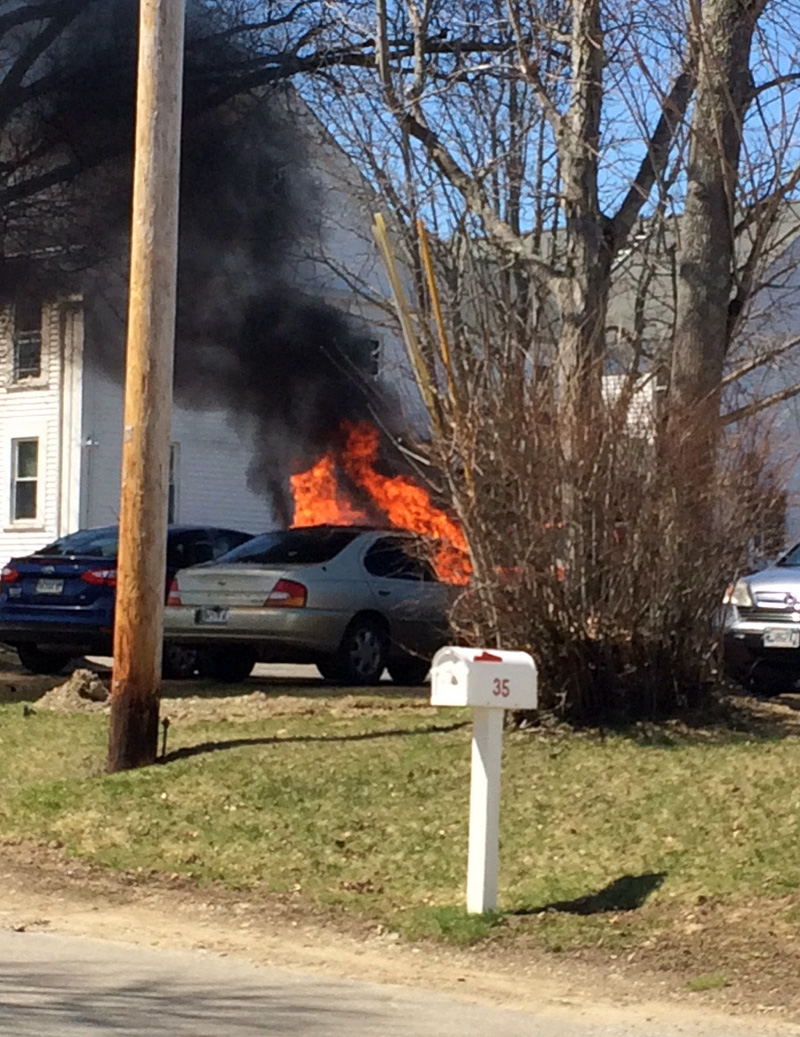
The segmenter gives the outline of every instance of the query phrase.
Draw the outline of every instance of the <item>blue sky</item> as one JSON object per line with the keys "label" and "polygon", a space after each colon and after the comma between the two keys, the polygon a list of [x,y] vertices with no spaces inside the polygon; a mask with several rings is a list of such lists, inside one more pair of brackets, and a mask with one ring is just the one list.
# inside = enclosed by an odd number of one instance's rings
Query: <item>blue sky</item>
{"label": "blue sky", "polygon": [[[662,3],[629,0],[605,4],[606,60],[599,184],[604,211],[613,214],[644,157],[646,135],[658,119],[661,99],[679,68],[685,43],[685,9],[681,2],[666,0]],[[395,125],[386,112],[371,73],[346,71],[333,77],[345,89],[340,93],[325,82],[300,87],[334,135],[357,161],[363,157],[365,138],[380,156],[379,169],[365,170],[372,179],[382,171],[400,191],[411,197],[405,186],[409,167],[416,184],[417,198],[429,220],[444,230],[464,207],[451,190],[438,183],[417,145],[403,158]],[[478,57],[463,61],[464,82],[456,84],[429,79],[422,103],[431,124],[466,169],[484,168],[489,185],[494,179],[502,185],[511,147],[510,124],[501,114],[508,110],[511,67],[495,57],[483,65]],[[742,183],[743,199],[750,202],[770,185],[776,170],[786,171],[800,161],[800,83],[791,83],[764,93],[751,108],[746,125]],[[800,0],[772,0],[762,17],[753,46],[753,69],[756,85],[800,71]],[[533,171],[541,165],[547,178],[555,169],[553,133],[540,134],[537,121],[538,107],[529,88],[523,85],[516,91],[518,104],[530,113],[530,125],[519,153],[531,172],[522,197],[523,220],[530,230],[542,216],[540,194]],[[433,21],[433,29],[446,28],[450,39],[465,32],[468,18],[493,6],[483,0],[450,0],[437,6],[443,16]],[[343,21],[341,40],[351,30],[368,35],[375,14],[371,0],[338,5]],[[682,208],[683,174],[676,168],[669,203],[677,213]],[[567,76],[547,81],[555,94],[566,92]],[[409,71],[397,81],[400,92],[411,84]],[[677,148],[672,160],[681,164]],[[685,148],[686,134],[678,143]]]}

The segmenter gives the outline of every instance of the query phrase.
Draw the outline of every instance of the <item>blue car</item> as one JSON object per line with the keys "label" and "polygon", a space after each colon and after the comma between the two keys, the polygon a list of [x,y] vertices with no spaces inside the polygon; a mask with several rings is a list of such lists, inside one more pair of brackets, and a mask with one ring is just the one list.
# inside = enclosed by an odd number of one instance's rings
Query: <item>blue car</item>
{"label": "blue car", "polygon": [[[80,531],[64,537],[26,557],[13,559],[0,571],[0,641],[16,649],[22,665],[35,674],[58,674],[71,661],[87,654],[108,655],[112,652],[118,536],[117,526]],[[251,538],[251,534],[233,530],[198,526],[170,526],[168,533],[166,593],[177,570],[197,564],[213,561]],[[167,644],[164,651],[164,676],[177,678],[190,676],[196,668],[196,653]]]}

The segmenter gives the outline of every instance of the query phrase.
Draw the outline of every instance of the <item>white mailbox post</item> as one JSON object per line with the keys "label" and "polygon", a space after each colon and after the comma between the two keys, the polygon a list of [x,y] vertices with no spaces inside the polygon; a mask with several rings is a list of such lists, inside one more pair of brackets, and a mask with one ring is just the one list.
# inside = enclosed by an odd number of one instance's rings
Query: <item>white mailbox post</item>
{"label": "white mailbox post", "polygon": [[537,708],[537,670],[533,658],[525,652],[490,650],[448,646],[441,649],[434,656],[431,673],[431,704],[441,706],[473,706],[473,728],[467,888],[467,912],[476,913],[497,909],[502,738],[505,710],[528,710]]}

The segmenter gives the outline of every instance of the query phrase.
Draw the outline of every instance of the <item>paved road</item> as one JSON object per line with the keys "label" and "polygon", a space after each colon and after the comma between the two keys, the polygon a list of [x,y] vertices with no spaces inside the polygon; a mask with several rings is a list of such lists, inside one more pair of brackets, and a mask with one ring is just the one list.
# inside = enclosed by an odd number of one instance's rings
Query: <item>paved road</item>
{"label": "paved road", "polygon": [[[402,1037],[688,1037],[767,1037],[767,1024],[715,1023],[701,1017],[672,1023],[600,1013],[588,1008],[584,1016],[560,1014],[552,1009],[538,1013],[511,1011],[457,1000],[441,995],[367,983],[335,980],[302,973],[259,968],[231,959],[209,954],[156,951],[128,945],[45,934],[0,932],[0,1034],[16,1037],[150,1037],[161,1034],[178,1037]],[[781,1033],[800,1035],[800,1028],[788,1027]]]}

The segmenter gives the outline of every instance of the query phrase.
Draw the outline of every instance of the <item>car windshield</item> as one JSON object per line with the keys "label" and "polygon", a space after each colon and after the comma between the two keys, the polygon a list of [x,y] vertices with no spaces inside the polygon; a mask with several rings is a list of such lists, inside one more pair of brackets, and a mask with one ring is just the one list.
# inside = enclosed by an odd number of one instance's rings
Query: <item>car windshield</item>
{"label": "car windshield", "polygon": [[116,526],[80,531],[62,538],[34,553],[40,556],[85,556],[107,558],[116,558],[118,546],[118,534]]}
{"label": "car windshield", "polygon": [[358,536],[361,531],[357,529],[320,527],[273,532],[258,536],[220,557],[215,564],[320,564],[330,561]]}
{"label": "car windshield", "polygon": [[792,567],[790,566],[800,567],[800,543],[793,548],[777,562],[777,566],[783,566]]}

